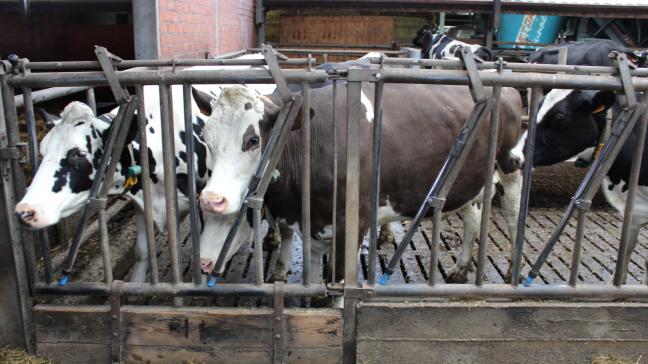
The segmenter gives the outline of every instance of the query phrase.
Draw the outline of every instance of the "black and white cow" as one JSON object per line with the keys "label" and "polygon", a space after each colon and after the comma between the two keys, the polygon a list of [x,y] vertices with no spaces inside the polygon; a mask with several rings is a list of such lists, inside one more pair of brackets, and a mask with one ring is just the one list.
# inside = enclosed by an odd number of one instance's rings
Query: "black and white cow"
{"label": "black and white cow", "polygon": [[529,55],[528,60],[530,63],[551,64],[558,64],[559,48],[567,48],[567,60],[566,64],[571,65],[600,66],[614,66],[613,61],[609,58],[609,54],[614,51],[626,54],[629,60],[642,67],[645,67],[646,57],[646,52],[637,51],[633,49],[623,46],[611,40],[601,39],[588,42],[573,42],[552,46],[537,49]]}
{"label": "black and white cow", "polygon": [[[608,91],[588,91],[554,89],[547,94],[539,110],[533,166],[546,166],[564,161],[597,144],[606,122],[605,112],[616,102],[616,93]],[[601,189],[607,201],[618,211],[623,214],[625,210],[629,177],[634,149],[639,137],[635,129],[623,146],[602,184]],[[639,232],[642,227],[648,224],[648,148],[644,151],[634,209],[629,234],[628,261],[636,245]],[[525,144],[526,137],[520,143]]]}
{"label": "black and white cow", "polygon": [[[388,84],[384,90],[383,141],[383,155],[381,175],[380,223],[407,220],[413,216],[444,161],[456,136],[472,108],[472,101],[468,88],[455,86]],[[261,148],[267,139],[281,104],[276,96],[260,97],[245,87],[238,86],[224,89],[202,134],[212,154],[212,175],[201,194],[200,201],[205,216],[206,226],[201,238],[201,262],[205,273],[211,272],[216,258],[220,253],[226,235],[241,204],[243,195],[261,155]],[[311,171],[311,190],[313,247],[323,247],[322,236],[329,225],[332,212],[332,177],[331,170],[333,151],[330,147],[332,138],[332,86],[311,90],[313,167]],[[292,131],[277,168],[281,177],[271,184],[265,197],[267,205],[279,220],[298,231],[301,213],[300,131]],[[445,206],[447,211],[455,210],[473,200],[484,187],[487,127],[483,127],[465,166],[454,184]],[[519,95],[514,89],[502,90],[501,126],[497,157],[505,177],[516,170],[509,160],[509,151],[516,141],[520,126],[521,103]],[[362,105],[367,121],[361,123],[361,195],[368,193],[371,173],[371,131],[373,119],[373,107],[366,95]],[[345,142],[346,95],[340,91],[338,96],[337,120],[340,124],[338,137],[342,146]],[[359,244],[368,226],[369,200],[361,198],[361,211]],[[338,206],[343,206],[345,161],[340,166]],[[343,244],[344,224],[343,209],[338,209],[338,242]],[[344,248],[337,247],[337,274],[343,274]],[[312,266],[314,270],[321,265],[321,254],[326,248],[313,252]],[[463,241],[468,262],[457,262],[469,267],[472,241]],[[373,85],[363,85],[363,95],[373,94]],[[231,249],[241,245],[244,236],[238,235]],[[517,193],[505,193],[506,197],[519,198],[519,188]]]}
{"label": "black and white cow", "polygon": [[434,29],[429,25],[425,25],[417,31],[416,36],[413,41],[413,44],[421,48],[422,58],[433,59],[458,59],[461,47],[469,47],[474,54],[485,61],[490,61],[494,60],[494,55],[488,48],[474,44],[470,44],[456,40],[444,34],[436,33]]}

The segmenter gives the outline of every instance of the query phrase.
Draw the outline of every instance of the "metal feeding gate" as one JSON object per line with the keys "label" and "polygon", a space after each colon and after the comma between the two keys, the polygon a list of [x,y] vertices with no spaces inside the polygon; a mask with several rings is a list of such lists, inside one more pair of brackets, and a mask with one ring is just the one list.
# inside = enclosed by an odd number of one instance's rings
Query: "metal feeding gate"
{"label": "metal feeding gate", "polygon": [[[625,284],[628,221],[632,211],[632,197],[623,224],[614,284],[578,283],[587,210],[592,197],[635,124],[645,131],[647,98],[634,99],[635,91],[648,90],[648,69],[632,69],[623,55],[617,58],[618,67],[584,67],[478,62],[466,48],[458,62],[380,57],[371,59],[375,65],[368,69],[339,67],[327,71],[310,67],[313,59],[288,59],[267,46],[262,49],[264,59],[229,59],[150,61],[124,61],[97,46],[97,62],[33,62],[16,58],[3,62],[0,77],[3,110],[0,125],[0,167],[2,171],[3,218],[8,222],[0,230],[8,239],[0,247],[0,262],[8,272],[0,278],[0,284],[18,293],[15,301],[0,302],[0,307],[13,314],[8,326],[20,333],[27,348],[62,362],[348,362],[523,362],[547,361],[586,362],[598,354],[632,359],[648,353],[648,285]],[[533,141],[542,87],[613,90],[625,93],[628,105],[613,125],[610,140],[593,164],[564,215],[529,274],[527,282],[544,273],[540,268],[557,242],[574,210],[579,210],[568,284],[549,284],[487,283],[491,263],[500,256],[488,253],[492,192],[485,188],[475,284],[441,284],[438,269],[449,256],[442,250],[441,213],[446,197],[475,140],[476,133],[490,117],[486,184],[493,180],[501,87],[532,87],[528,139]],[[193,138],[186,132],[189,218],[179,220],[174,165],[172,85],[182,85],[185,129],[192,131],[191,84],[272,83],[284,103],[242,204],[213,271],[225,267],[225,277],[214,273],[205,281],[198,266],[200,222],[196,198]],[[120,106],[72,242],[63,259],[53,260],[47,235],[20,228],[12,210],[25,191],[17,103],[22,99],[27,125],[30,166],[38,165],[33,103],[56,91],[30,91],[34,88],[57,87],[89,88],[108,86]],[[311,84],[320,84],[331,80],[335,111],[338,92],[346,93],[346,146],[334,139],[333,206],[343,201],[345,242],[334,241],[326,262],[334,278],[336,255],[344,257],[344,280],[310,283],[321,274],[311,268],[311,227],[309,218],[302,218],[301,276],[284,282],[266,283],[271,253],[263,253],[261,228],[264,197],[296,117],[301,114],[302,211],[310,212],[311,145],[310,126]],[[390,83],[452,84],[470,86],[474,107],[417,214],[392,251],[378,263],[378,205],[384,87]],[[137,123],[142,156],[146,156],[144,85],[158,85],[161,112],[165,200],[168,230],[165,253],[169,262],[168,273],[161,272],[157,237],[153,229],[148,158],[140,158],[149,265],[149,283],[124,282],[113,275],[106,197],[132,121]],[[360,234],[360,135],[363,83],[374,83],[373,155],[368,253],[360,254],[364,267],[359,267],[357,238]],[[74,267],[86,227],[96,213],[104,266],[103,282],[75,280]],[[419,261],[422,278],[399,281],[399,267],[417,245],[423,217],[431,215],[433,219],[426,262]],[[520,276],[524,249],[532,164],[525,163],[512,276]],[[253,247],[246,246],[245,272],[224,260],[239,224],[244,221],[252,209]],[[214,307],[222,297],[245,297],[253,307]],[[200,65],[247,65],[267,68],[179,70],[175,68]],[[345,158],[345,196],[338,196],[338,149]],[[65,304],[61,296],[82,296],[95,299],[94,304]],[[342,296],[345,308],[312,308],[327,297],[327,307]],[[635,159],[629,191],[636,191],[639,162]],[[533,142],[525,151],[525,161],[533,161]],[[397,68],[393,65],[434,67],[430,69]],[[288,84],[301,85],[301,93],[292,93]],[[304,69],[282,69],[280,65],[308,66]],[[159,69],[125,69],[134,67],[164,67]],[[126,87],[136,89],[131,96]]]}

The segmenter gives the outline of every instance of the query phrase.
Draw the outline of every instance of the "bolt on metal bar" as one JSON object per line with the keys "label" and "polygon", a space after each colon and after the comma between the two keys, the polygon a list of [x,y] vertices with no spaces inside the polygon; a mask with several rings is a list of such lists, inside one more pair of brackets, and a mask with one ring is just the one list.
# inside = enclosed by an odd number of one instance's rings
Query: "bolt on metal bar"
{"label": "bolt on metal bar", "polygon": [[642,115],[636,130],[636,144],[633,152],[633,156],[628,184],[627,199],[626,199],[620,244],[618,251],[617,262],[614,277],[614,285],[619,286],[626,283],[628,265],[632,251],[637,242],[629,240],[637,237],[629,233],[633,222],[635,204],[639,178],[643,158],[643,154],[648,123],[648,96],[644,94],[642,102]]}
{"label": "bolt on metal bar", "polygon": [[138,99],[137,115],[139,151],[139,162],[141,169],[141,173],[139,177],[142,189],[144,209],[140,212],[144,220],[143,224],[146,231],[149,278],[150,284],[156,284],[159,282],[157,260],[157,246],[155,238],[155,232],[152,211],[151,183],[150,178],[151,173],[150,169],[148,149],[146,110],[143,86],[139,85],[134,88]]}
{"label": "bolt on metal bar", "polygon": [[534,150],[537,125],[537,119],[542,93],[542,89],[536,87],[532,89],[529,112],[529,120],[527,130],[526,145],[524,151],[525,162],[522,173],[523,177],[521,193],[520,206],[518,216],[517,230],[514,244],[512,247],[513,251],[510,271],[511,273],[511,284],[513,287],[518,286],[523,256],[523,247],[525,239],[526,219],[527,220],[529,199],[533,169]]}
{"label": "bolt on metal bar", "polygon": [[374,104],[373,137],[373,151],[372,155],[373,165],[372,169],[371,213],[368,264],[368,275],[367,280],[369,285],[374,285],[376,278],[377,249],[378,229],[379,228],[378,215],[380,187],[381,152],[383,97],[384,83],[378,81],[375,85]]}
{"label": "bolt on metal bar", "polygon": [[362,119],[361,89],[362,83],[358,81],[349,81],[347,84],[347,120],[346,131],[347,135],[346,144],[346,167],[345,210],[345,239],[344,264],[345,270],[344,274],[345,286],[355,287],[357,284],[357,262],[359,230],[360,168],[360,123]]}
{"label": "bolt on metal bar", "polygon": [[578,209],[578,217],[574,248],[573,247],[570,275],[569,282],[569,286],[576,287],[578,280],[578,273],[580,265],[582,249],[582,242],[584,234],[586,219],[587,209]]}
{"label": "bolt on metal bar", "polygon": [[301,225],[303,248],[303,284],[309,285],[315,276],[312,269],[311,225],[311,131],[310,108],[310,84],[304,83],[302,88],[301,128],[300,126],[301,136],[302,171],[301,202],[302,221]]}
{"label": "bolt on metal bar", "polygon": [[331,282],[336,283],[336,261],[337,239],[337,202],[338,196],[338,159],[339,155],[338,146],[337,106],[337,80],[332,80],[332,108],[333,138],[333,175],[332,198],[332,238],[330,255],[328,260]]}
{"label": "bolt on metal bar", "polygon": [[92,110],[95,115],[97,114],[97,109],[95,95],[94,88],[88,88],[86,91],[86,102],[87,104]]}
{"label": "bolt on metal bar", "polygon": [[200,233],[201,229],[197,199],[197,191],[195,153],[192,112],[192,103],[191,86],[187,84],[182,85],[183,95],[184,121],[186,153],[188,197],[189,201],[190,229],[192,248],[192,261],[194,277],[194,283],[198,285],[202,284],[202,275],[200,261]]}
{"label": "bolt on metal bar", "polygon": [[484,184],[484,188],[481,219],[480,226],[479,247],[476,272],[475,284],[480,287],[483,283],[484,277],[484,268],[487,255],[487,245],[490,226],[490,220],[493,192],[493,177],[495,169],[495,161],[497,149],[497,138],[499,129],[500,111],[500,105],[501,87],[493,87],[493,93],[494,105],[491,114],[487,154],[486,178]]}
{"label": "bolt on metal bar", "polygon": [[[166,206],[167,232],[171,267],[172,281],[175,284],[181,283],[182,278],[180,271],[179,245],[178,226],[177,191],[175,173],[175,146],[172,92],[170,85],[160,85],[159,91],[162,131],[163,163],[165,199]],[[181,299],[175,299],[175,305],[182,305]]]}
{"label": "bolt on metal bar", "polygon": [[[22,92],[23,102],[25,106],[25,110],[26,126],[28,138],[29,156],[32,178],[34,177],[39,167],[38,148],[38,144],[35,117],[33,105],[32,92],[30,88],[23,88]],[[51,254],[51,248],[47,229],[42,229],[37,233],[40,239],[45,277],[46,282],[49,283],[53,281]]]}

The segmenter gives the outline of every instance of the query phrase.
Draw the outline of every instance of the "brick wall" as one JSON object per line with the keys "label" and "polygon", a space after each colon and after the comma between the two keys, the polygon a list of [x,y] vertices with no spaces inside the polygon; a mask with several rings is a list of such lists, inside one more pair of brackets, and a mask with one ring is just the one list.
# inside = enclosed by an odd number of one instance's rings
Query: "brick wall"
{"label": "brick wall", "polygon": [[237,50],[256,45],[256,32],[254,24],[254,0],[159,0],[160,58],[204,58],[207,53],[214,55]]}

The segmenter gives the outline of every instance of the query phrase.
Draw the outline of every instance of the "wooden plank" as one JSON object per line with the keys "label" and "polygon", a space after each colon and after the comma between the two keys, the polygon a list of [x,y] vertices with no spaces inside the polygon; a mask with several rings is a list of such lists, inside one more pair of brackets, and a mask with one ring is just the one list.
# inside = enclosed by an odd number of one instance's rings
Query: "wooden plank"
{"label": "wooden plank", "polygon": [[110,341],[110,327],[109,306],[105,305],[97,306],[37,305],[33,308],[33,316],[36,341],[40,343],[74,343],[97,344],[108,344]]}
{"label": "wooden plank", "polygon": [[67,343],[50,343],[36,342],[36,348],[38,356],[48,357],[52,363],[71,364],[86,364],[90,362],[95,363],[112,363],[110,344]]}
{"label": "wooden plank", "polygon": [[342,328],[343,320],[341,311],[336,309],[297,309],[295,310],[289,310],[286,318],[288,334],[286,344],[288,348],[338,348],[341,356],[342,340]]}
{"label": "wooden plank", "polygon": [[259,363],[267,364],[272,363],[272,349],[230,348],[221,348],[211,349],[207,347],[149,346],[127,346],[124,350],[123,356],[125,363],[167,363],[171,364],[180,363],[250,363],[254,364]]}
{"label": "wooden plank", "polygon": [[394,21],[392,16],[345,16],[281,15],[280,19],[279,42],[282,47],[294,46],[331,45],[389,45],[393,42]]}

